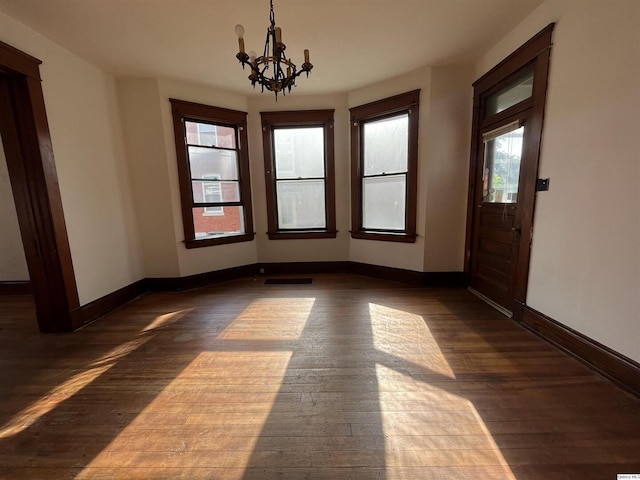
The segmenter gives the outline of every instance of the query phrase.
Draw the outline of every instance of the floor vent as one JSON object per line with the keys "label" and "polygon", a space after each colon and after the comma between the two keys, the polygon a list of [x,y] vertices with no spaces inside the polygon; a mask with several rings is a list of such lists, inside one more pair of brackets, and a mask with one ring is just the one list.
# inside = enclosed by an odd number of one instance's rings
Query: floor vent
{"label": "floor vent", "polygon": [[312,278],[271,278],[264,281],[265,285],[286,285],[307,284],[312,284]]}

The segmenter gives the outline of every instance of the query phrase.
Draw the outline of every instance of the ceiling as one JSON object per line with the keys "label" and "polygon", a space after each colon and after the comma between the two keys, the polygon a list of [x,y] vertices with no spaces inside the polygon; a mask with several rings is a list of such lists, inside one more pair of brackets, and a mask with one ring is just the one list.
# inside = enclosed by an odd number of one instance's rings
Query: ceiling
{"label": "ceiling", "polygon": [[[428,65],[444,65],[474,60],[512,29],[543,0],[274,0],[276,24],[282,28],[282,37],[289,57],[299,66],[303,60],[303,50],[308,47],[314,68],[309,78],[301,77],[296,88],[298,93],[310,94],[348,91]],[[0,10],[78,55],[117,77],[152,77],[177,79],[245,94],[254,92],[235,56],[239,48],[233,27],[238,23],[244,24],[246,50],[262,51],[269,19],[269,1],[263,0],[0,0]]]}

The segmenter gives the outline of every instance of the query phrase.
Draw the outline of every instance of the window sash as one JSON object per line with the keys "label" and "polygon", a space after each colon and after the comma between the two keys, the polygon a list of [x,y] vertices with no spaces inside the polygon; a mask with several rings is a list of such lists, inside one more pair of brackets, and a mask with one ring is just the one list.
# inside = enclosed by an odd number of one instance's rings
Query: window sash
{"label": "window sash", "polygon": [[[364,147],[367,143],[366,133],[367,131],[367,126],[378,121],[384,121],[390,118],[408,116],[408,111],[404,111],[396,113],[392,116],[381,119],[376,118],[362,123],[360,131],[363,148],[361,154],[361,204],[361,212],[360,225],[361,229],[371,232],[392,233],[402,233],[406,232],[407,223],[406,214],[408,184],[407,180],[408,174],[408,169],[397,171],[395,170],[372,174],[364,174],[368,169],[366,152]],[[404,201],[401,211],[395,219],[397,223],[403,223],[401,228],[379,226],[375,227],[370,226],[372,222],[367,219],[367,213],[366,208],[367,204],[365,194],[367,189],[366,184],[366,180],[371,179],[379,179],[391,178],[395,177],[404,177]],[[407,121],[407,130],[406,134],[408,143],[409,126]],[[408,168],[408,157],[406,163]]]}
{"label": "window sash", "polygon": [[[326,182],[324,178],[314,178],[310,179],[288,179],[276,180],[276,205],[278,225],[279,230],[288,231],[325,230],[327,225],[326,198]],[[298,197],[299,192],[280,192],[281,188],[288,184],[301,186],[306,184],[306,186],[321,183],[320,192],[308,192],[302,202]],[[322,201],[319,208],[315,210],[316,215],[313,215],[314,211],[313,206],[305,202],[319,193],[322,197]],[[299,215],[297,205],[305,212],[312,214],[305,217],[303,213]],[[284,219],[285,214],[291,214],[292,217],[290,222],[285,222]],[[315,221],[303,221],[308,218],[315,219]]]}

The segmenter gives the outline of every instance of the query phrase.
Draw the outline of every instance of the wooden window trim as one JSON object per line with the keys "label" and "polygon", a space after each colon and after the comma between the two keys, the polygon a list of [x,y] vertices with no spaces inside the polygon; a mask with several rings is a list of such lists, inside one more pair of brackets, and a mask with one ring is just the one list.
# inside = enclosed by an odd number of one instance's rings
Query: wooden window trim
{"label": "wooden window trim", "polygon": [[[412,243],[416,242],[417,188],[419,106],[420,90],[419,89],[356,107],[350,109],[351,155],[351,216],[352,220],[351,237],[357,239]],[[362,228],[362,160],[361,156],[362,148],[362,126],[364,122],[380,119],[402,113],[409,113],[407,189],[405,220],[405,230],[401,232],[368,230]]]}
{"label": "wooden window trim", "polygon": [[[334,130],[334,109],[320,110],[283,111],[275,112],[260,112],[262,124],[262,131],[264,158],[268,221],[268,237],[272,240],[303,239],[319,239],[336,238],[335,175]],[[273,129],[280,127],[311,127],[320,125],[324,130],[325,170],[326,229],[278,229],[276,202],[276,193],[275,158],[273,150]]]}
{"label": "wooden window trim", "polygon": [[[187,249],[250,241],[256,236],[253,230],[247,130],[247,113],[239,111],[200,104],[170,98],[173,120],[182,211],[185,245]],[[239,205],[243,207],[245,232],[241,234],[224,236],[218,238],[196,239],[194,226],[193,211],[194,204],[191,189],[191,181],[185,131],[184,120],[189,120],[207,122],[229,126],[237,129],[238,157],[238,168],[240,188],[240,200]]]}

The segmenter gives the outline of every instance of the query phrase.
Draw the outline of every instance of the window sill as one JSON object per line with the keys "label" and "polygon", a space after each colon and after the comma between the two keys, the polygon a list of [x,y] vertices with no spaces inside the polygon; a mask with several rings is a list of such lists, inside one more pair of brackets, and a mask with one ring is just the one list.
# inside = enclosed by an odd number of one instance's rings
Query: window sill
{"label": "window sill", "polygon": [[277,240],[300,239],[319,239],[336,238],[337,234],[337,231],[332,231],[301,230],[297,231],[284,231],[266,232],[270,240]]}
{"label": "window sill", "polygon": [[351,231],[351,237],[355,239],[359,239],[381,241],[397,242],[406,243],[416,243],[417,234],[396,233],[386,232],[362,231]]}
{"label": "window sill", "polygon": [[186,248],[189,249],[205,247],[219,245],[244,242],[254,240],[255,233],[243,233],[245,234],[231,235],[222,237],[194,240],[196,239],[186,240],[184,241]]}

